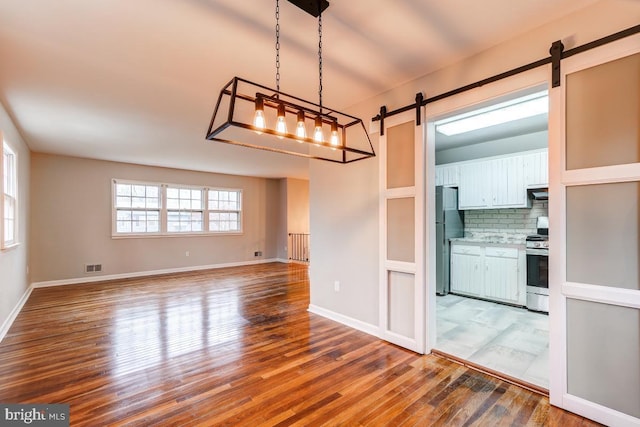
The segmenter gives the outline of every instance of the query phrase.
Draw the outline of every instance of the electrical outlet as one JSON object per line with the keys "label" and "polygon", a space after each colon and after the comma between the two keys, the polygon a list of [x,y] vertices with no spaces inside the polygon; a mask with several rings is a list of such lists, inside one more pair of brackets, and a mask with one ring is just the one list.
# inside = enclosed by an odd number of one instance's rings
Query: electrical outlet
{"label": "electrical outlet", "polygon": [[190,255],[190,251],[186,251],[185,254],[186,257],[189,257]]}
{"label": "electrical outlet", "polygon": [[340,290],[340,283],[339,281],[335,281],[334,284],[334,290],[335,292],[339,292]]}
{"label": "electrical outlet", "polygon": [[255,257],[259,257],[262,256],[262,251],[255,251],[254,254]]}

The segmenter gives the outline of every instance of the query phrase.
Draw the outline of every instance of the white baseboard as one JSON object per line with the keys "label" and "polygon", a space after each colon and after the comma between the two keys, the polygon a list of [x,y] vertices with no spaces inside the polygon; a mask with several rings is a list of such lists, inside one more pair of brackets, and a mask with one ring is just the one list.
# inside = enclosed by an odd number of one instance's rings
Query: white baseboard
{"label": "white baseboard", "polygon": [[380,338],[380,331],[378,326],[368,323],[359,320],[312,304],[309,304],[308,311],[310,312],[340,323],[373,336]]}
{"label": "white baseboard", "polygon": [[78,284],[82,284],[124,279],[141,277],[158,275],[176,273],[233,267],[261,264],[273,262],[285,262],[278,259],[265,259],[261,260],[215,264],[165,269],[137,272],[95,276],[48,281],[38,282],[31,283],[32,288],[37,288]]}
{"label": "white baseboard", "polygon": [[33,288],[29,287],[22,296],[18,302],[0,328],[0,343],[4,339],[10,328],[30,296]]}
{"label": "white baseboard", "polygon": [[636,427],[640,426],[640,419],[603,406],[569,394],[563,394],[563,404],[562,408],[600,423],[611,426],[630,427]]}
{"label": "white baseboard", "polygon": [[274,258],[274,261],[284,263],[290,263],[291,261],[287,259],[276,258],[275,260]]}

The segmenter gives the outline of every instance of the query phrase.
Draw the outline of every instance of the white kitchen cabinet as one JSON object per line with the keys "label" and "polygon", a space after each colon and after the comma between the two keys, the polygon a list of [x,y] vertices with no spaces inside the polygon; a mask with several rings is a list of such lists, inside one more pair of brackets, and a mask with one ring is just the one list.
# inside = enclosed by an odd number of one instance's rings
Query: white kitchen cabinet
{"label": "white kitchen cabinet", "polygon": [[447,187],[457,187],[459,184],[459,166],[456,164],[452,165],[437,165],[435,169],[436,175],[436,185],[441,185]]}
{"label": "white kitchen cabinet", "polygon": [[485,298],[515,304],[524,304],[526,301],[520,298],[521,291],[519,286],[519,262],[518,249],[514,248],[496,247],[485,247],[484,266],[485,266],[484,281]]}
{"label": "white kitchen cabinet", "polygon": [[483,209],[491,206],[491,195],[490,197],[491,187],[490,181],[491,179],[489,161],[479,161],[475,162],[460,164],[459,204],[459,210],[478,209]]}
{"label": "white kitchen cabinet", "polygon": [[517,208],[530,207],[524,180],[523,156],[510,156],[502,158],[465,163],[460,165],[459,206],[460,210],[499,208]]}
{"label": "white kitchen cabinet", "polygon": [[453,243],[451,247],[451,257],[450,288],[451,292],[478,297],[482,297],[484,293],[484,284],[482,280],[482,247],[478,246],[457,244]]}
{"label": "white kitchen cabinet", "polygon": [[451,247],[450,291],[457,294],[476,297],[488,300],[522,306],[526,305],[526,261],[524,248],[500,246],[493,244],[467,244],[453,241]]}
{"label": "white kitchen cabinet", "polygon": [[525,184],[527,188],[543,188],[548,187],[548,150],[542,150],[544,151],[526,154],[522,156],[524,160]]}
{"label": "white kitchen cabinet", "polygon": [[528,199],[525,184],[523,160],[523,156],[511,156],[503,158],[491,160],[489,165],[491,172],[491,186],[490,193],[491,195],[490,206],[494,208],[515,208],[528,207]]}

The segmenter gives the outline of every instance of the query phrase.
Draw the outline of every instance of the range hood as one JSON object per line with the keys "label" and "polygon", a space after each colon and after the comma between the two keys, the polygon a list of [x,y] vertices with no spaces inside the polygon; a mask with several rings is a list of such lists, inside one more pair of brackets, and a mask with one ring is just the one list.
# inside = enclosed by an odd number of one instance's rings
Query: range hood
{"label": "range hood", "polygon": [[530,190],[528,191],[529,195],[529,197],[533,200],[548,200],[548,190],[547,188],[544,188],[540,189],[536,189]]}

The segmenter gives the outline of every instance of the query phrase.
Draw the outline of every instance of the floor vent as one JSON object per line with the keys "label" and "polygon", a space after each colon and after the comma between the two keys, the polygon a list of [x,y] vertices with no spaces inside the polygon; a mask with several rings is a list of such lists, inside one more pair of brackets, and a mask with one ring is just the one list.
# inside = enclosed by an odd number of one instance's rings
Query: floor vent
{"label": "floor vent", "polygon": [[102,264],[85,264],[85,273],[97,273],[102,272]]}

